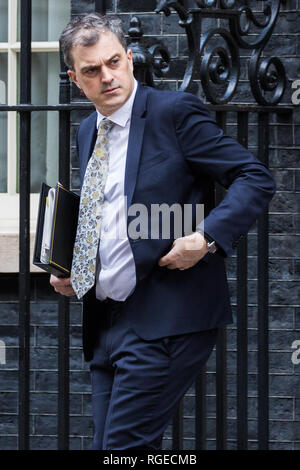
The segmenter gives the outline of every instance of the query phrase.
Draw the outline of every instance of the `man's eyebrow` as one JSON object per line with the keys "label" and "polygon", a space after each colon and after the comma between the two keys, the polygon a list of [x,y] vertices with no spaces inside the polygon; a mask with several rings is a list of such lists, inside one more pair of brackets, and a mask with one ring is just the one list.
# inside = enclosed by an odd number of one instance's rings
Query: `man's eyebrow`
{"label": "man's eyebrow", "polygon": [[[96,65],[90,64],[92,65],[87,65],[82,68],[81,71],[82,72],[84,73],[85,72],[92,69],[98,69],[102,66],[98,65]],[[114,59],[120,56],[120,54],[119,53],[115,53],[109,58],[105,61],[106,63],[110,62]]]}
{"label": "man's eyebrow", "polygon": [[88,65],[86,66],[85,66],[81,68],[81,72],[85,72],[92,69],[96,69],[100,67],[99,65]]}
{"label": "man's eyebrow", "polygon": [[114,59],[118,57],[120,57],[120,53],[117,53],[113,54],[110,58],[106,60],[107,63],[112,61]]}

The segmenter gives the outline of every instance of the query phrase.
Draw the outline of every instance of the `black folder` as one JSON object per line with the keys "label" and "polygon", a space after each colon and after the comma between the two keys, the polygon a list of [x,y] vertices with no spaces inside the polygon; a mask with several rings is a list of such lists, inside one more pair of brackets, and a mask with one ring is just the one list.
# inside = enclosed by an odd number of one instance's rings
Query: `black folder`
{"label": "black folder", "polygon": [[[37,223],[35,242],[33,258],[33,264],[50,273],[58,277],[70,277],[73,251],[77,228],[80,197],[75,193],[65,188],[59,183],[55,186],[55,198],[52,202],[51,207],[52,212],[47,212],[47,223],[45,226],[45,215],[49,201],[48,197],[50,189],[52,190],[51,195],[54,195],[54,189],[42,182],[41,187]],[[49,251],[47,248],[45,256],[45,251],[44,236],[48,241]]]}

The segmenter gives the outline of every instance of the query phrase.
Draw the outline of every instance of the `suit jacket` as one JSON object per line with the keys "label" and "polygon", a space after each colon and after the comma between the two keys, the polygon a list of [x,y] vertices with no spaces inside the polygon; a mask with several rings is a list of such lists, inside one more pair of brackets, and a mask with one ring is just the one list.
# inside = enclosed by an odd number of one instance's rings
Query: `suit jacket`
{"label": "suit jacket", "polygon": [[[124,303],[124,314],[128,315],[133,329],[141,337],[147,340],[210,329],[232,323],[232,318],[224,259],[231,254],[241,237],[245,236],[257,217],[266,207],[275,192],[274,180],[265,166],[247,150],[230,137],[225,135],[210,115],[205,105],[194,95],[182,92],[160,91],[139,85],[133,106],[125,172],[125,193],[128,207],[135,203],[144,204],[149,210],[149,228],[151,224],[150,204],[192,204],[194,210],[197,204],[205,204],[204,231],[217,242],[219,249],[215,254],[207,254],[193,267],[183,271],[158,266],[158,259],[169,251],[174,240],[174,231],[171,226],[170,239],[150,239],[145,228],[141,227],[141,238],[129,239],[135,263],[137,283],[135,290]],[[94,288],[83,298],[83,347],[86,360],[91,360],[97,331],[101,326],[101,303],[95,299]],[[96,136],[96,111],[81,123],[77,135],[77,146],[82,183],[87,164],[94,147]],[[214,207],[214,184],[215,180],[228,190],[219,206]],[[193,210],[193,231],[196,227],[196,214]],[[128,217],[128,226],[133,218]]]}

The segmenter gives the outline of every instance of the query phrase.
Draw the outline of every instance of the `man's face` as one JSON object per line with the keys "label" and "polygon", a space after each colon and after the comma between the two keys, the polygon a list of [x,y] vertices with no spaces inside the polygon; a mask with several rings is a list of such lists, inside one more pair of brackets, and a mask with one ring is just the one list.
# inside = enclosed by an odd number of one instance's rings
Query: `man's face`
{"label": "man's face", "polygon": [[74,71],[68,69],[68,74],[75,83],[94,104],[101,114],[108,116],[118,110],[128,99],[133,89],[134,85],[132,54],[132,50],[125,51],[118,39],[112,32],[106,32],[101,34],[99,41],[92,46],[87,47],[79,46],[73,47],[72,52],[74,63]]}

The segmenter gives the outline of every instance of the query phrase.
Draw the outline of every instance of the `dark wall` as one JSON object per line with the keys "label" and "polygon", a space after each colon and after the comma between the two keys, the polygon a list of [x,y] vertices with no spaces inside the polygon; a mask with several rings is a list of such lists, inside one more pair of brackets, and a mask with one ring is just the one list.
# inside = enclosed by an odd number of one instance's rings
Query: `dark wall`
{"label": "dark wall", "polygon": [[[300,113],[297,105],[292,115],[278,118],[273,114],[270,125],[270,167],[277,181],[277,192],[270,206],[270,256],[269,265],[270,287],[269,334],[270,382],[270,449],[300,449],[300,365],[292,362],[292,342],[300,339],[299,266],[299,225],[300,220],[298,208],[300,174],[299,161],[300,139]],[[31,290],[31,435],[31,447],[37,449],[55,449],[57,445],[56,433],[57,419],[57,296],[48,285],[48,274],[32,275]],[[18,349],[18,288],[16,275],[0,275],[0,337],[6,344],[6,364],[0,364],[0,449],[17,449],[18,417],[17,413]],[[186,64],[187,45],[184,31],[178,25],[178,16],[174,13],[169,17],[155,14],[156,1],[108,0],[108,12],[118,13],[122,18],[127,32],[131,17],[135,14],[142,22],[145,46],[161,40],[171,52],[170,72],[164,81],[157,80],[157,85],[177,90]],[[92,428],[88,366],[83,361],[81,347],[81,311],[79,303],[72,302],[70,321],[70,390],[71,394],[70,419],[70,448],[75,449],[89,449],[91,444]],[[286,67],[288,83],[282,104],[291,105],[292,82],[300,78],[300,14],[296,0],[288,0],[282,4],[277,24],[265,53],[278,55]],[[249,235],[248,285],[249,301],[248,333],[249,389],[249,449],[257,449],[257,275],[256,226]],[[228,448],[236,449],[236,323],[227,329]],[[207,448],[215,449],[215,353],[207,364]],[[194,449],[194,387],[184,398],[184,448]],[[238,93],[233,101],[240,102],[252,102],[246,70],[247,54],[244,50],[242,54],[242,74]],[[236,296],[236,259],[234,255],[227,263],[233,308],[235,314]],[[72,0],[72,16],[94,10],[94,2],[86,0]],[[249,149],[257,153],[257,119],[254,114],[249,121]],[[74,145],[72,151],[72,185],[75,190],[79,185],[78,172]],[[72,112],[72,130],[73,136],[80,121],[87,113]],[[229,116],[228,133],[236,137],[236,122],[233,113]],[[167,430],[164,442],[165,449],[170,447],[170,429]],[[73,88],[73,101],[83,100]],[[206,29],[214,23],[207,21]],[[200,90],[199,97],[204,97]]]}

